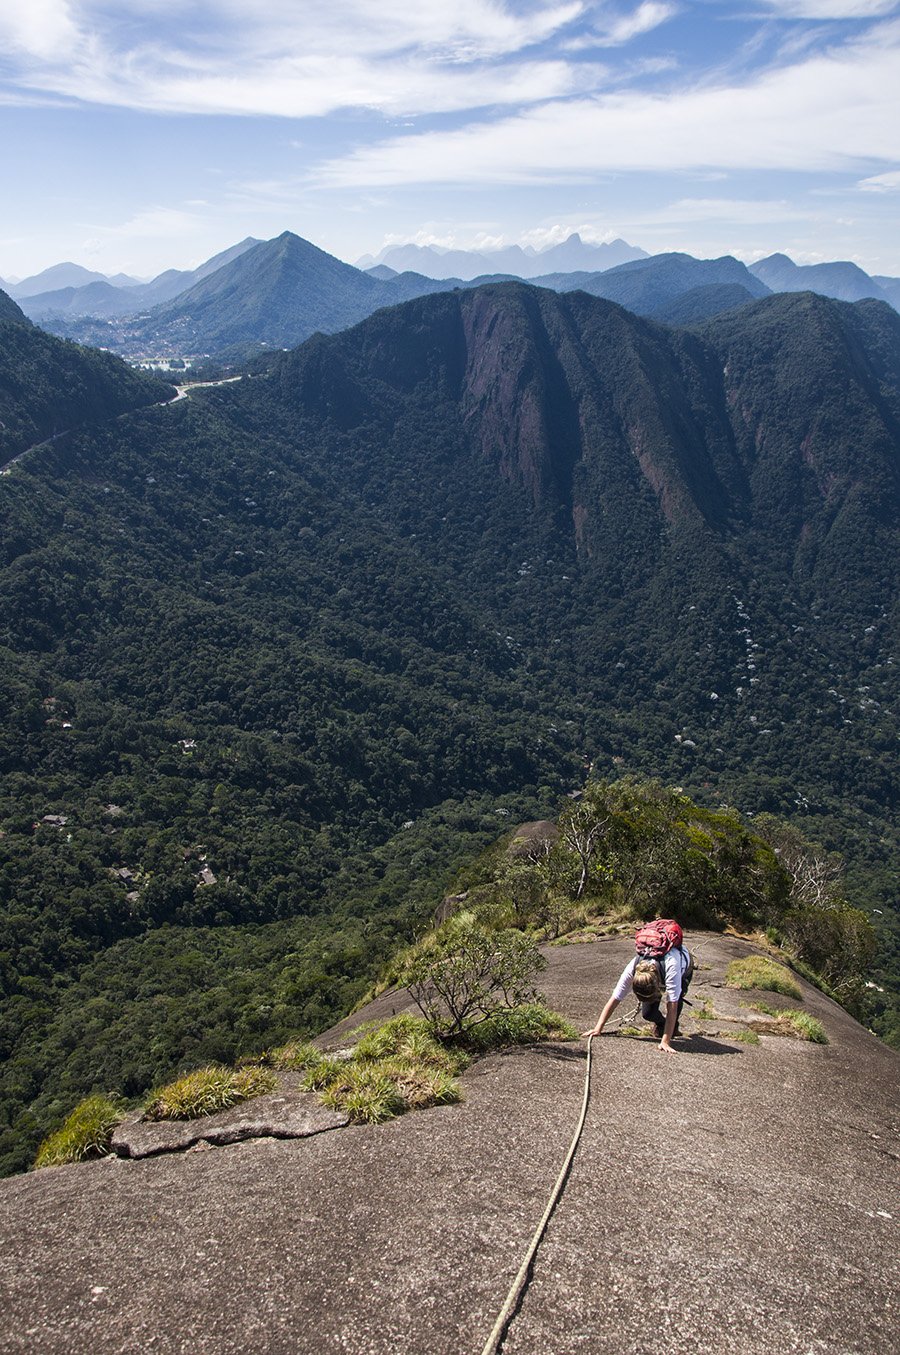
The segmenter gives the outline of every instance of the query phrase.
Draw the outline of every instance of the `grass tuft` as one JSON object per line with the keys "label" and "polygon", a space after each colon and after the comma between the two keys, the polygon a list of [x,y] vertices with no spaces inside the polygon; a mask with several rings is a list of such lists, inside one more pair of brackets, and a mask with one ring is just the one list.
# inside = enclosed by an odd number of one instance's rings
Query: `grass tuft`
{"label": "grass tuft", "polygon": [[97,1093],[85,1099],[73,1110],[60,1129],[46,1138],[39,1147],[34,1164],[35,1169],[79,1162],[107,1154],[113,1131],[126,1112],[121,1101]]}
{"label": "grass tuft", "polygon": [[301,1090],[309,1092],[320,1092],[329,1087],[343,1075],[347,1066],[348,1060],[328,1055],[320,1054],[318,1060],[308,1064],[303,1078],[300,1084]]}
{"label": "grass tuft", "polygon": [[712,1021],[718,1019],[711,1000],[706,996],[698,996],[693,1002],[691,1009],[691,1014],[696,1021]]}
{"label": "grass tuft", "polygon": [[311,1043],[293,1041],[285,1045],[270,1051],[267,1056],[267,1062],[278,1069],[304,1072],[316,1066],[324,1057],[321,1051]]}
{"label": "grass tuft", "polygon": [[323,1091],[320,1098],[323,1105],[336,1110],[343,1110],[356,1123],[378,1124],[402,1114],[409,1107],[397,1082],[382,1065],[374,1062],[355,1064],[351,1061],[345,1061],[342,1076],[333,1080]]}
{"label": "grass tuft", "polygon": [[467,1066],[471,1053],[513,1044],[531,1043],[552,1038],[576,1039],[579,1033],[566,1021],[538,1003],[500,1012],[466,1033],[466,1050],[438,1039],[431,1023],[424,1018],[402,1013],[379,1025],[361,1027],[357,1045],[348,1059],[324,1055],[317,1050],[294,1057],[308,1058],[302,1089],[317,1092],[323,1105],[344,1112],[357,1123],[379,1124],[409,1110],[458,1103],[463,1097],[454,1075]]}
{"label": "grass tuft", "polygon": [[760,1037],[756,1032],[748,1028],[745,1028],[738,1031],[728,1031],[729,1037],[741,1043],[749,1045],[760,1045]]}
{"label": "grass tuft", "polygon": [[753,989],[777,992],[799,1001],[803,1000],[802,992],[788,969],[766,957],[750,956],[730,962],[726,975],[726,985],[741,990]]}
{"label": "grass tuft", "polygon": [[822,1025],[817,1019],[802,1011],[793,1009],[789,1009],[780,1013],[781,1018],[789,1022],[801,1039],[820,1044],[828,1044],[828,1038]]}
{"label": "grass tuft", "polygon": [[534,1043],[551,1039],[574,1040],[579,1038],[579,1032],[561,1016],[539,1003],[531,1003],[498,1012],[487,1020],[469,1030],[466,1036],[467,1042],[481,1052],[505,1046]]}
{"label": "grass tuft", "polygon": [[254,1097],[274,1090],[277,1085],[276,1075],[265,1068],[249,1066],[234,1071],[217,1065],[210,1065],[183,1076],[155,1092],[145,1110],[145,1118],[153,1120],[189,1120],[212,1114]]}
{"label": "grass tuft", "polygon": [[821,1023],[807,1013],[796,1009],[779,1009],[761,1000],[752,1004],[751,1008],[774,1019],[764,1025],[767,1033],[787,1035],[821,1044],[830,1043]]}

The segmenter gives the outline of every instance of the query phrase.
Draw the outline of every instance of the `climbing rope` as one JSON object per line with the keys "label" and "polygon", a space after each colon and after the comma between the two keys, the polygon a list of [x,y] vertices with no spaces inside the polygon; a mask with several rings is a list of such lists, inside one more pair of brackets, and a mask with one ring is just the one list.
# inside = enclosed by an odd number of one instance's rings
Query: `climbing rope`
{"label": "climbing rope", "polygon": [[564,1188],[578,1145],[586,1119],[590,1093],[592,1053],[592,1037],[588,1037],[586,1070],[583,1100],[579,1121],[567,1155],[540,1222],[532,1238],[525,1256],[481,1355],[497,1355],[510,1322],[528,1283],[534,1258],[552,1214]]}

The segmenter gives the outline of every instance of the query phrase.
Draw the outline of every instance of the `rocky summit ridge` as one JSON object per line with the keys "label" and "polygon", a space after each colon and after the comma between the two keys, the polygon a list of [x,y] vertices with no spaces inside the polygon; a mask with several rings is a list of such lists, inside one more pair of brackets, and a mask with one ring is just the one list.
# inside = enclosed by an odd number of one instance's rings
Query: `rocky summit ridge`
{"label": "rocky summit ridge", "polygon": [[[239,1351],[448,1355],[481,1350],[545,1204],[577,1121],[585,1067],[583,1043],[518,1048],[484,1058],[463,1075],[464,1103],[405,1116],[380,1127],[346,1126],[299,1140],[258,1138],[211,1150],[51,1169],[0,1183],[1,1351],[192,1352],[221,1355]],[[736,1038],[756,1016],[723,981],[727,964],[755,949],[737,937],[693,935],[698,966],[680,1055],[667,1058],[652,1041],[614,1032],[595,1042],[591,1105],[571,1176],[539,1252],[528,1292],[502,1346],[507,1355],[644,1352],[667,1348],[707,1355],[839,1354],[879,1350],[896,1324],[896,1236],[899,1216],[897,1058],[830,1000],[801,981],[804,1008],[827,1029],[826,1047],[763,1033],[757,1046]],[[593,1020],[631,948],[626,938],[550,947],[543,987],[548,1001],[582,1028]],[[405,1006],[404,993],[385,994],[322,1039],[327,1046],[345,1045],[349,1028]]]}

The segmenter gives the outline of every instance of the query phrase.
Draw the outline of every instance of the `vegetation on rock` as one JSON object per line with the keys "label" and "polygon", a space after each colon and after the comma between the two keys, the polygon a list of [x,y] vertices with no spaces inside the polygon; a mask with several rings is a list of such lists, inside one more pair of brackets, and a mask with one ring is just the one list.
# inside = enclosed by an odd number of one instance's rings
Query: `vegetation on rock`
{"label": "vegetation on rock", "polygon": [[186,1074],[154,1092],[145,1108],[145,1118],[152,1120],[191,1120],[218,1112],[257,1096],[273,1091],[277,1085],[277,1077],[270,1071],[261,1067],[245,1066],[236,1070],[210,1065]]}
{"label": "vegetation on rock", "polygon": [[34,1168],[40,1168],[75,1163],[101,1156],[107,1153],[113,1131],[125,1114],[124,1105],[121,1100],[98,1094],[94,1094],[80,1102],[70,1114],[61,1128],[46,1138],[39,1147],[34,1163]]}
{"label": "vegetation on rock", "polygon": [[765,957],[749,956],[734,961],[729,965],[726,977],[726,985],[743,990],[752,989],[777,992],[797,1000],[802,1000],[802,993],[798,985],[786,968]]}

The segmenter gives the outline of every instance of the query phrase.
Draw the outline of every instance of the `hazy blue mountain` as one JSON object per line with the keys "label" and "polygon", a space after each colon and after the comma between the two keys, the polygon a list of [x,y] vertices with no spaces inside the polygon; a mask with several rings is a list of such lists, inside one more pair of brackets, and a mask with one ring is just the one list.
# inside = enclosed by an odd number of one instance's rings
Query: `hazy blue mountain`
{"label": "hazy blue mountain", "polygon": [[[542,251],[513,246],[491,251],[445,250],[411,244],[400,246],[384,251],[378,262],[400,272],[411,271],[436,279],[471,281],[478,277],[504,275],[527,279],[552,271],[600,271],[637,258],[646,257],[646,252],[619,239],[598,245],[583,242],[576,232],[565,241]],[[361,267],[374,261],[368,256],[359,262]]]}
{"label": "hazy blue mountain", "polygon": [[609,242],[594,244],[582,241],[580,235],[573,233],[568,239],[535,255],[529,277],[534,278],[544,273],[556,271],[606,271],[627,262],[649,257],[647,251],[631,245],[619,238]]}
{"label": "hazy blue mountain", "polygon": [[31,320],[40,323],[51,321],[56,316],[120,316],[132,314],[139,308],[138,299],[145,291],[144,287],[117,287],[105,280],[98,280],[79,287],[71,286],[22,297],[21,304]]}
{"label": "hazy blue mountain", "polygon": [[173,299],[199,281],[231,262],[259,242],[253,238],[248,238],[202,263],[197,269],[188,271],[168,270],[147,283],[128,286],[104,279],[83,285],[39,292],[26,298],[23,307],[32,319],[46,324],[52,332],[54,319],[88,317],[113,318],[131,316]]}
{"label": "hazy blue mountain", "polygon": [[775,254],[750,266],[750,271],[774,292],[810,291],[844,301],[855,301],[870,298],[891,302],[891,299],[878,283],[854,263],[847,261],[830,262],[811,265],[797,265],[785,254]]}
{"label": "hazy blue mountain", "polygon": [[581,290],[614,301],[638,314],[651,316],[685,293],[700,287],[724,285],[743,287],[753,298],[768,295],[769,289],[749,272],[742,263],[730,256],[712,260],[699,260],[683,253],[667,253],[625,263],[601,274],[579,273],[545,275],[534,279],[535,283],[559,291]]}
{"label": "hazy blue mountain", "polygon": [[319,329],[329,332],[356,323],[380,304],[387,286],[287,231],[274,240],[259,243],[180,294],[173,302],[155,308],[145,322],[145,331],[165,334],[167,341],[188,350],[214,352],[241,345],[292,346]]}
{"label": "hazy blue mountain", "polygon": [[[37,274],[24,279],[9,290],[16,300],[33,296],[43,292],[79,287],[96,282],[110,282],[106,275],[70,262],[66,262],[48,268]],[[134,285],[137,280],[118,275],[125,280],[123,285]]]}
{"label": "hazy blue mountain", "polygon": [[879,286],[887,299],[894,307],[895,309],[900,310],[900,278],[876,275],[871,279]]}

